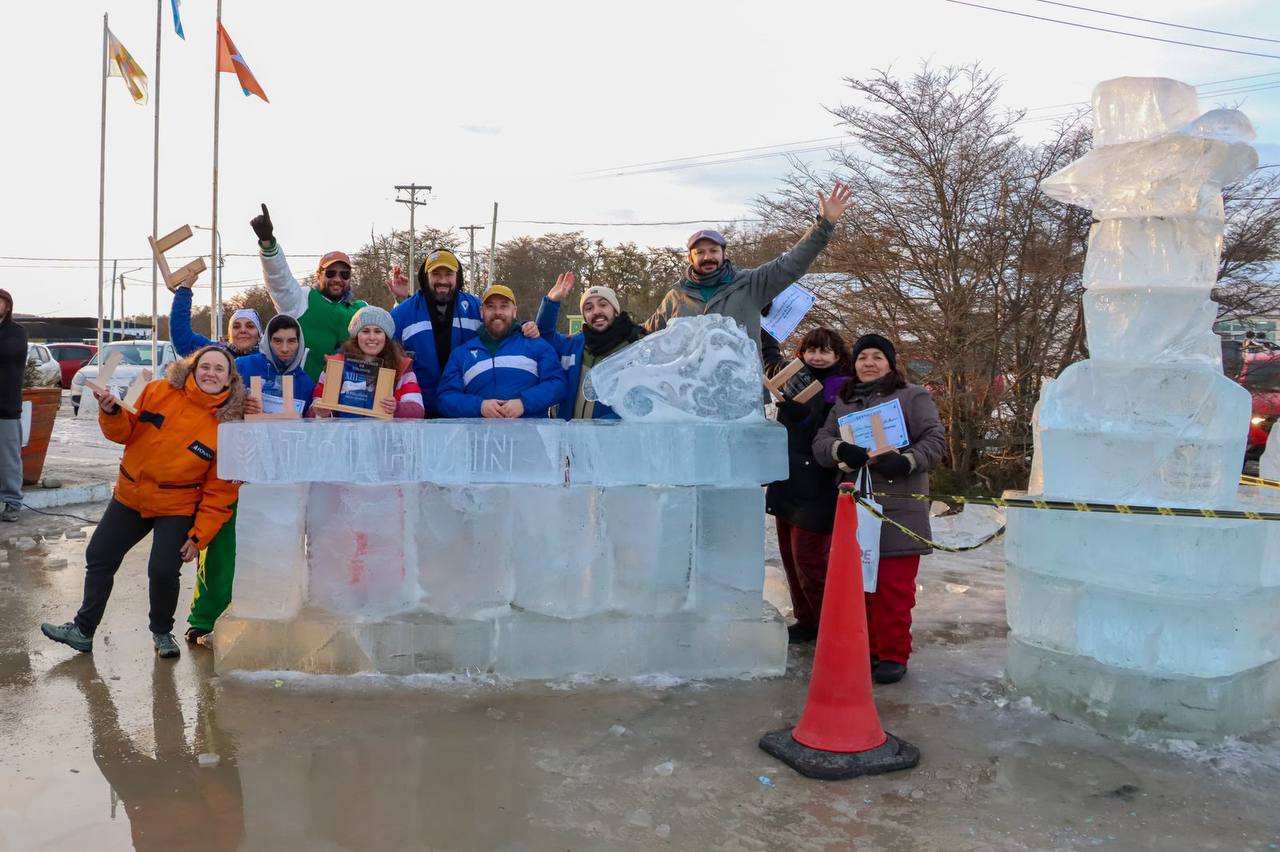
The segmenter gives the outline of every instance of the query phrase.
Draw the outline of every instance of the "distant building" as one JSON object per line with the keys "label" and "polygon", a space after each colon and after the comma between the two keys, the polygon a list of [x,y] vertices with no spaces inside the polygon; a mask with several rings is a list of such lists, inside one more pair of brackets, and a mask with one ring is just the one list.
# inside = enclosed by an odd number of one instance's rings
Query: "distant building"
{"label": "distant building", "polygon": [[1214,331],[1225,340],[1232,341],[1245,341],[1247,332],[1253,332],[1255,336],[1273,343],[1280,341],[1278,334],[1280,330],[1280,315],[1266,315],[1219,322],[1214,325]]}
{"label": "distant building", "polygon": [[[30,339],[48,342],[93,342],[97,336],[98,317],[44,317],[16,314],[14,320],[25,328]],[[151,340],[152,328],[148,325],[138,325],[117,320],[114,324],[108,321],[104,322],[103,337],[105,341],[122,340]]]}

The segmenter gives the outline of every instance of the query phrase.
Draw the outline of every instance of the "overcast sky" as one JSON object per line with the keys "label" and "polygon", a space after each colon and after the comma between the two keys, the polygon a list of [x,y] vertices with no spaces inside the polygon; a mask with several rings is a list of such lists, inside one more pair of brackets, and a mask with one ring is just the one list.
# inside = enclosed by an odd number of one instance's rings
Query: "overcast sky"
{"label": "overcast sky", "polygon": [[[243,97],[232,75],[223,75],[219,222],[227,254],[253,255],[256,243],[247,222],[265,200],[295,271],[305,274],[321,251],[358,249],[375,232],[407,227],[407,207],[395,203],[394,184],[417,182],[435,187],[429,205],[418,209],[418,223],[440,227],[489,223],[493,201],[500,202],[498,238],[575,228],[500,221],[640,222],[748,217],[752,198],[775,187],[788,166],[782,156],[600,180],[584,171],[830,137],[840,132],[824,108],[850,100],[844,81],[886,66],[908,75],[925,59],[936,64],[982,62],[1005,79],[1004,100],[1011,107],[1045,107],[1088,99],[1094,82],[1119,75],[1167,75],[1196,84],[1275,72],[1274,77],[1210,88],[1280,83],[1280,60],[1159,43],[990,12],[937,0],[772,2],[454,2],[224,0],[223,23],[272,101]],[[84,315],[96,313],[97,263],[14,258],[96,258],[102,12],[115,33],[155,83],[155,3],[150,0],[65,1],[0,5],[9,71],[4,85],[3,200],[0,206],[0,271],[20,313]],[[173,33],[168,0],[163,0],[160,230],[210,224],[215,0],[183,0],[184,42]],[[151,309],[146,237],[151,225],[152,105],[134,105],[121,79],[111,78],[107,90],[106,253],[130,273],[125,310],[137,314]],[[1204,28],[1280,38],[1280,5],[1271,0],[1077,0],[1077,4]],[[1167,28],[1025,0],[976,0],[988,6],[1163,37],[1280,56],[1280,44]],[[1264,144],[1280,142],[1279,88],[1202,100],[1204,108],[1241,99]],[[584,227],[593,238],[679,245],[696,224],[665,227]],[[227,296],[260,274],[256,258],[227,258]],[[209,253],[209,234],[199,230],[178,254]],[[1272,161],[1280,149],[1263,148],[1263,162]],[[1024,125],[1032,137],[1046,124]]]}

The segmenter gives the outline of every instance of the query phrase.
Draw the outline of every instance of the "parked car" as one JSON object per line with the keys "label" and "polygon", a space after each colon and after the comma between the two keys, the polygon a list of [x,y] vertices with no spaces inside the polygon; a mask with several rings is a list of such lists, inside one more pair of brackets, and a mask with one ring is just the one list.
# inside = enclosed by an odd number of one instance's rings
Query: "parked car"
{"label": "parked car", "polygon": [[49,350],[60,366],[62,387],[69,390],[74,374],[89,361],[97,350],[96,346],[89,344],[61,342],[55,342],[46,344]]}
{"label": "parked car", "polygon": [[71,400],[74,414],[78,414],[83,399],[87,408],[97,408],[91,391],[86,391],[84,387],[86,379],[96,378],[101,360],[109,357],[114,352],[119,352],[123,358],[112,375],[110,381],[110,388],[118,397],[123,398],[133,380],[145,369],[152,369],[153,377],[158,377],[167,365],[178,358],[171,343],[167,341],[158,341],[159,368],[152,368],[152,341],[127,341],[109,343],[100,348],[88,362],[75,373],[71,385]]}
{"label": "parked car", "polygon": [[1237,341],[1223,341],[1224,372],[1247,389],[1253,398],[1243,470],[1247,475],[1257,475],[1261,456],[1265,449],[1270,432],[1280,417],[1280,350],[1264,346],[1246,349]]}
{"label": "parked car", "polygon": [[32,377],[28,384],[33,387],[56,387],[61,385],[61,373],[57,362],[54,358],[46,344],[36,343],[28,343],[27,363],[28,371]]}

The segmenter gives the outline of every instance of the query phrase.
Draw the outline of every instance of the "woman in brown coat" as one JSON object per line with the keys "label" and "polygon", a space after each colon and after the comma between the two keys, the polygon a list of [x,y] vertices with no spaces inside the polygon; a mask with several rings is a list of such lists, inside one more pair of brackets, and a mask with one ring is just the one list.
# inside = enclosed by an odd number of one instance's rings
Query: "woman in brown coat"
{"label": "woman in brown coat", "polygon": [[[820,464],[841,469],[843,482],[854,482],[860,469],[869,465],[873,490],[883,494],[919,494],[928,493],[928,471],[944,460],[946,449],[945,433],[935,405],[927,389],[907,383],[897,365],[895,348],[889,340],[875,333],[861,336],[853,348],[855,378],[844,387],[813,442],[813,455]],[[905,675],[911,648],[911,614],[915,601],[915,582],[921,557],[932,550],[889,524],[882,524],[877,590],[866,595],[869,643],[875,682],[894,683]],[[838,421],[842,416],[896,399],[900,402],[910,444],[899,450],[870,458],[867,449],[841,439]],[[904,497],[885,496],[877,498],[885,515],[927,540],[931,536],[927,502]]]}

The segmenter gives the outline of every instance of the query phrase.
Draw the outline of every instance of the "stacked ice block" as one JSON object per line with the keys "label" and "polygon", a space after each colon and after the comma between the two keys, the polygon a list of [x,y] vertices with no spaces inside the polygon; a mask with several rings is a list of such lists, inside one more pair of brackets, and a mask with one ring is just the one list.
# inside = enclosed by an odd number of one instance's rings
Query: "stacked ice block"
{"label": "stacked ice block", "polygon": [[[1095,149],[1042,183],[1049,196],[1094,210],[1085,269],[1085,318],[1092,359],[1073,365],[1042,393],[1037,430],[1043,493],[1046,498],[1177,507],[1235,508],[1250,410],[1249,393],[1223,375],[1211,299],[1224,227],[1221,186],[1244,175],[1258,164],[1248,120],[1236,111],[1216,110],[1200,116],[1194,88],[1169,79],[1123,78],[1101,83],[1093,93]],[[1048,709],[1115,732],[1146,728],[1194,736],[1241,733],[1270,726],[1280,712],[1280,525],[1265,522],[1016,510],[1009,512],[1008,548],[1009,679]]]}
{"label": "stacked ice block", "polygon": [[780,674],[784,670],[786,633],[778,614],[763,601],[763,483],[786,476],[785,431],[764,419],[748,423],[658,423],[464,420],[408,422],[297,421],[224,424],[219,433],[219,475],[241,481],[235,601],[216,629],[217,670],[292,670],[321,673],[483,671],[522,679],[573,675],[626,676],[659,672],[698,677]]}

